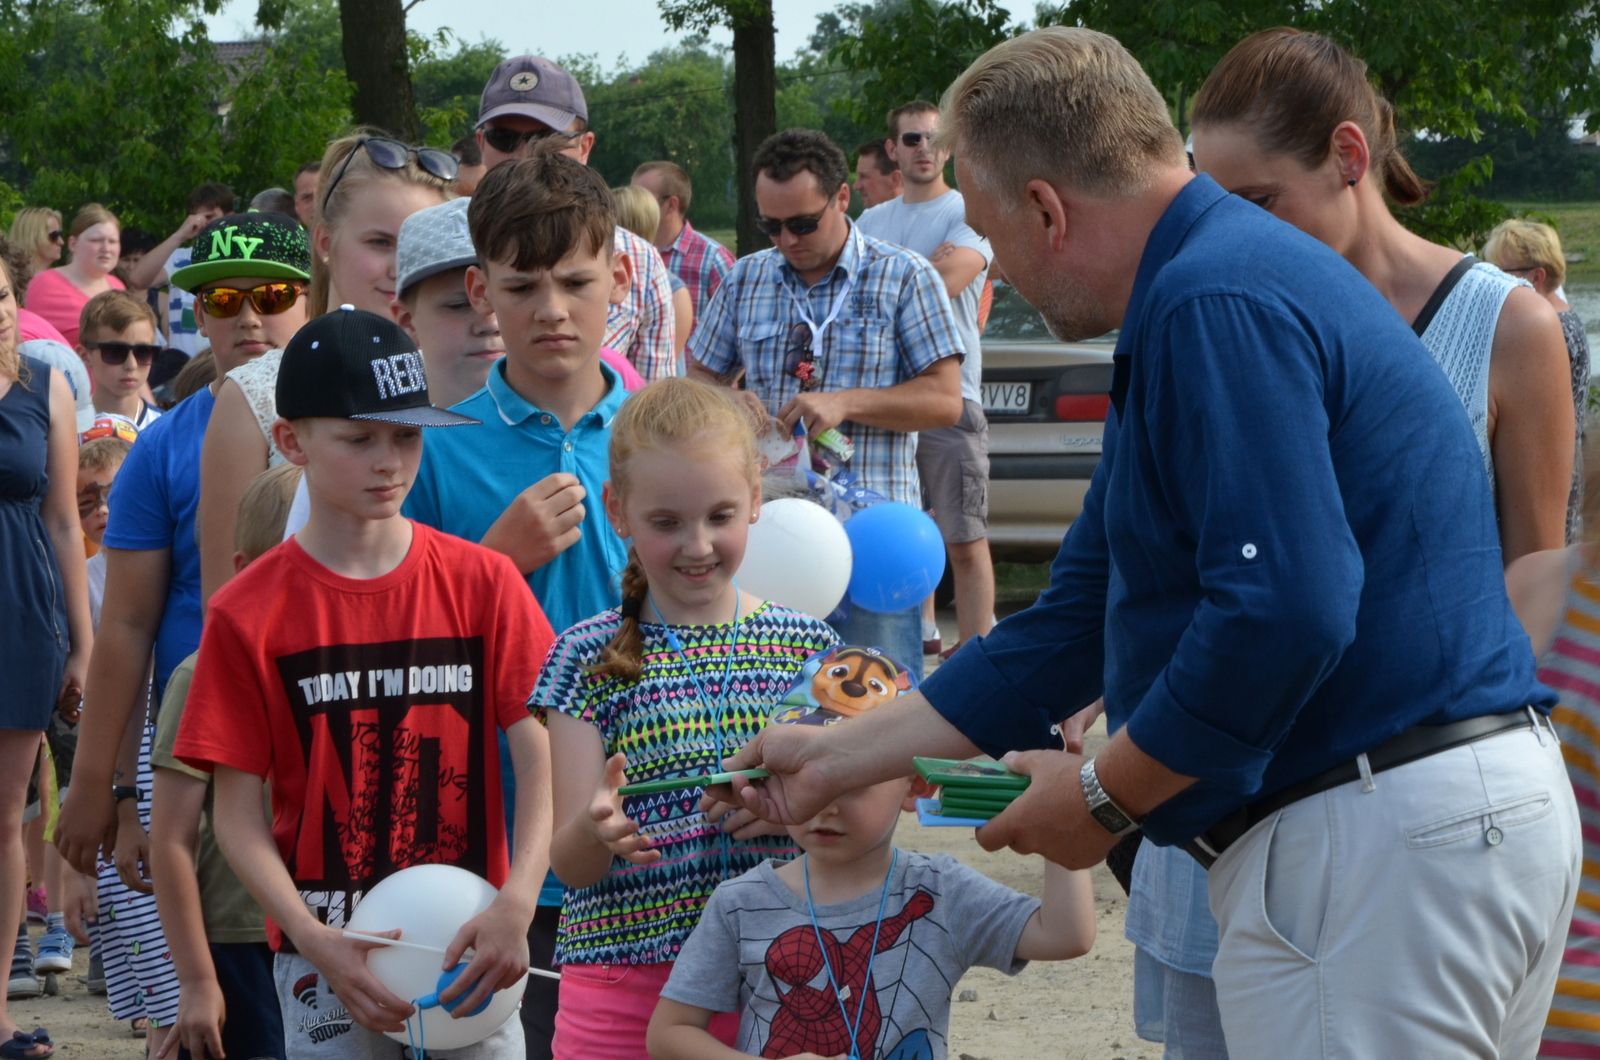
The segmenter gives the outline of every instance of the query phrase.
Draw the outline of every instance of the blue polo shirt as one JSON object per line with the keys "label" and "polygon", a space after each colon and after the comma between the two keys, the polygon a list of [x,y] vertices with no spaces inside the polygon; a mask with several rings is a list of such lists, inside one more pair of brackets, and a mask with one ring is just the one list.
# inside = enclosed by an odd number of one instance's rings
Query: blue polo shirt
{"label": "blue polo shirt", "polygon": [[1199,781],[1148,815],[1143,830],[1157,844],[1183,843],[1235,809],[1348,760],[1413,726],[1554,704],[1554,695],[1535,682],[1532,649],[1506,597],[1492,497],[1467,416],[1448,381],[1410,329],[1366,280],[1326,246],[1200,177],[1177,194],[1146,243],[1123,322],[1102,460],[1038,603],[956,655],[922,685],[936,709],[987,752],[1048,745],[1048,726],[1105,694],[1108,722],[1168,768]]}
{"label": "blue polo shirt", "polygon": [[563,472],[576,476],[587,493],[580,540],[526,578],[552,627],[559,632],[620,602],[619,578],[627,560],[627,547],[612,530],[604,514],[600,493],[609,476],[608,455],[611,422],[627,395],[619,377],[602,363],[600,368],[608,383],[606,395],[567,432],[556,417],[517,394],[504,379],[504,358],[491,369],[484,388],[452,407],[482,423],[429,433],[417,478],[404,506],[404,514],[427,525],[477,543],[520,492],[552,473]]}
{"label": "blue polo shirt", "polygon": [[176,665],[199,647],[203,613],[200,595],[200,562],[195,533],[201,448],[215,399],[209,388],[199,390],[142,430],[115,478],[108,504],[109,515],[103,543],[107,548],[135,551],[170,550],[170,567],[164,605],[153,648],[157,698]]}
{"label": "blue polo shirt", "polygon": [[[484,388],[452,407],[481,423],[429,432],[416,480],[403,508],[406,516],[443,531],[477,543],[522,490],[552,473],[565,472],[576,476],[587,493],[580,540],[526,577],[529,585],[554,630],[558,632],[620,603],[620,575],[627,562],[627,547],[607,522],[601,501],[603,484],[609,479],[608,453],[611,423],[627,395],[619,376],[601,362],[608,389],[602,399],[567,432],[557,417],[526,400],[506,383],[504,358],[491,368]],[[502,735],[501,761],[508,834],[514,827],[515,786],[508,749]],[[541,890],[539,905],[561,905],[563,891],[552,873]]]}

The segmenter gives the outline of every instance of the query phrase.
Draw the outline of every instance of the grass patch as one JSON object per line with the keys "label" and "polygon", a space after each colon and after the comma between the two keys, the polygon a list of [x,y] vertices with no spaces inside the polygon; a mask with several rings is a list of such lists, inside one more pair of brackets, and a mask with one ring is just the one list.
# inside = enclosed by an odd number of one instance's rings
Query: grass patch
{"label": "grass patch", "polygon": [[1532,201],[1504,203],[1514,214],[1546,222],[1555,227],[1561,238],[1564,252],[1568,258],[1568,282],[1600,282],[1600,202],[1546,202]]}
{"label": "grass patch", "polygon": [[997,602],[1007,602],[1031,605],[1049,582],[1050,562],[1033,563],[997,562],[995,566],[996,594]]}
{"label": "grass patch", "polygon": [[737,235],[736,229],[732,228],[720,229],[697,229],[704,234],[720,243],[731,251],[736,253]]}

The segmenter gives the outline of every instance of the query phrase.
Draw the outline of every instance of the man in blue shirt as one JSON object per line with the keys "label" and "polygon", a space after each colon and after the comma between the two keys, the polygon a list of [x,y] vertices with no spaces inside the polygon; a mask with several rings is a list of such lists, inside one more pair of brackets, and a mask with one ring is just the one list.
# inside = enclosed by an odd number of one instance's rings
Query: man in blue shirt
{"label": "man in blue shirt", "polygon": [[[926,258],[866,235],[846,216],[850,195],[844,154],[821,132],[793,128],[767,138],[756,152],[754,182],[760,224],[775,246],[738,261],[696,325],[687,350],[690,376],[725,384],[742,377],[786,438],[799,420],[812,438],[837,427],[855,443],[850,468],[864,487],[894,501],[920,506],[920,483],[915,458],[918,431],[953,425],[961,415],[960,360],[965,351],[943,283]],[[837,630],[847,643],[876,645],[921,674],[920,607],[882,616],[855,607]]]}
{"label": "man in blue shirt", "polygon": [[997,262],[1063,340],[1121,327],[1103,460],[1038,604],[962,650],[923,686],[848,734],[766,731],[733,765],[764,764],[776,777],[740,794],[766,817],[803,820],[840,791],[906,773],[910,754],[959,756],[1051,746],[1050,725],[1104,695],[1113,738],[1095,759],[1044,749],[1006,757],[1032,785],[977,838],[1081,868],[1094,864],[1137,823],[1155,844],[1186,844],[1204,862],[1221,941],[1213,972],[1231,1056],[1532,1055],[1551,997],[1580,864],[1575,804],[1545,714],[1555,698],[1534,680],[1532,651],[1506,600],[1492,503],[1468,421],[1443,374],[1376,291],[1326,247],[1190,173],[1163,99],[1116,41],[1090,30],[1053,28],[1023,35],[988,52],[951,87],[945,117],[972,226],[991,240]]}

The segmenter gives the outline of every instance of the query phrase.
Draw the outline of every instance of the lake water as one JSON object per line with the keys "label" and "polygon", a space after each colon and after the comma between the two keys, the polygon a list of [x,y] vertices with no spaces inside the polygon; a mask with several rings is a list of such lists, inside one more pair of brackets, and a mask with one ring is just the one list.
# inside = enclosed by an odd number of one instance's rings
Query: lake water
{"label": "lake water", "polygon": [[1585,325],[1585,329],[1589,337],[1591,350],[1600,349],[1600,282],[1569,283],[1565,288],[1565,296],[1570,305],[1577,310]]}

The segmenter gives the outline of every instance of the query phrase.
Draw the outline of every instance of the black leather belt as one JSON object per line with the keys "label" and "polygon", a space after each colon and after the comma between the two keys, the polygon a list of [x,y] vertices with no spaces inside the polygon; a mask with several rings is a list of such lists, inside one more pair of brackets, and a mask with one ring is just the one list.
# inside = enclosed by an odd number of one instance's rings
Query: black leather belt
{"label": "black leather belt", "polygon": [[[1371,774],[1395,768],[1431,755],[1509,731],[1533,726],[1536,713],[1526,707],[1514,712],[1481,716],[1443,725],[1418,725],[1365,752]],[[1297,801],[1363,778],[1359,766],[1351,760],[1233,812],[1188,843],[1183,848],[1208,870],[1225,850],[1252,828],[1275,812]]]}

